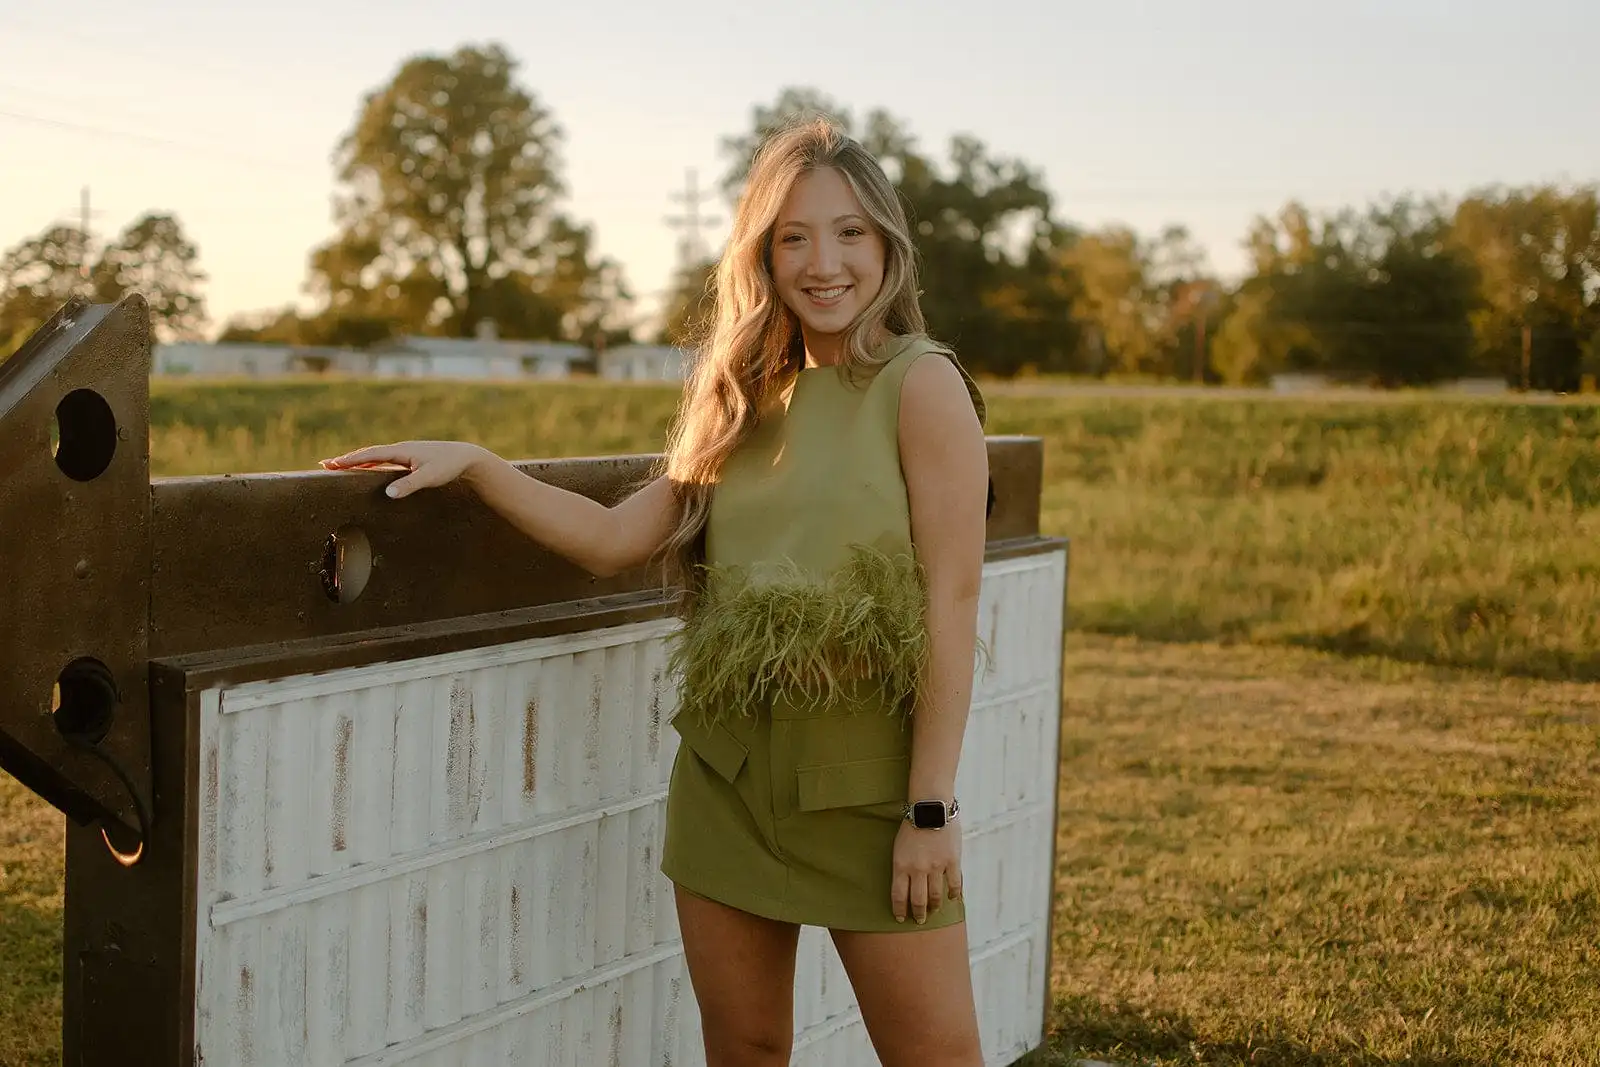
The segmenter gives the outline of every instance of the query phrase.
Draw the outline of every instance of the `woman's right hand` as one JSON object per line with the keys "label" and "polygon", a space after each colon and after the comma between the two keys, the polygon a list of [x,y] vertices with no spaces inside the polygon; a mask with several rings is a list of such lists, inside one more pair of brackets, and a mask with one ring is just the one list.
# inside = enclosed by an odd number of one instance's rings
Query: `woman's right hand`
{"label": "woman's right hand", "polygon": [[325,470],[406,469],[409,473],[386,486],[387,495],[398,500],[420,489],[442,487],[493,460],[493,453],[475,444],[452,441],[405,441],[400,443],[364,447],[331,459],[320,460],[320,464]]}

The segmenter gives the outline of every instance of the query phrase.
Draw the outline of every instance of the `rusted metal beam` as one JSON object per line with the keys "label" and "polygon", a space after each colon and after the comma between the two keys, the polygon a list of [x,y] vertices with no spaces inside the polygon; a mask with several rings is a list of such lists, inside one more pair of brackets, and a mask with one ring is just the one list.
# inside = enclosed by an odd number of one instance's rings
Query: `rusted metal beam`
{"label": "rusted metal beam", "polygon": [[68,304],[0,368],[0,565],[3,570],[3,639],[0,650],[0,765],[80,824],[99,820],[124,849],[135,849],[152,806],[147,666],[151,541],[148,448],[150,346],[147,304],[135,295],[115,305]]}
{"label": "rusted metal beam", "polygon": [[[458,484],[393,502],[382,493],[394,472],[319,472],[159,479],[151,485],[154,543],[150,653],[161,658],[217,648],[330,638],[590,599],[663,590],[659,573],[642,569],[601,580],[533,544]],[[996,498],[986,533],[991,544],[1038,536],[1041,453],[1036,438],[1004,437],[988,441]],[[640,455],[517,463],[525,473],[611,505],[647,480],[659,456]]]}

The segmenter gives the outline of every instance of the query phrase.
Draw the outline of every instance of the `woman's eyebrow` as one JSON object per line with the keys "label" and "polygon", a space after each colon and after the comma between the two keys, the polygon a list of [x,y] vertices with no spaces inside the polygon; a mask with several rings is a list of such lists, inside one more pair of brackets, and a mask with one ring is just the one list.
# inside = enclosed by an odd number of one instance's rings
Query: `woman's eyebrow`
{"label": "woman's eyebrow", "polygon": [[[859,215],[854,213],[839,216],[832,220],[832,225],[838,225],[847,221],[855,221],[865,223],[865,219]],[[778,225],[783,228],[810,229],[809,225],[801,221],[792,220],[782,222]]]}

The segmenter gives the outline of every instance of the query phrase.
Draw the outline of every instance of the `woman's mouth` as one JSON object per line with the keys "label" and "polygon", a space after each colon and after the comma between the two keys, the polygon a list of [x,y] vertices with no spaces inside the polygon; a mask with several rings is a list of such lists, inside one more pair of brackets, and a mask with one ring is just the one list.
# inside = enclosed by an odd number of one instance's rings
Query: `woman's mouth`
{"label": "woman's mouth", "polygon": [[826,288],[807,288],[803,290],[813,303],[823,306],[829,306],[835,303],[849,291],[852,286],[846,285],[842,285]]}

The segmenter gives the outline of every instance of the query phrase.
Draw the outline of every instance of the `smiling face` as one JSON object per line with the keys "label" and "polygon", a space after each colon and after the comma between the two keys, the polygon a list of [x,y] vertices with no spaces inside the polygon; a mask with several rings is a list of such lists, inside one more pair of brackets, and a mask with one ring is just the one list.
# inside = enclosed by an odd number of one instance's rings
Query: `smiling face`
{"label": "smiling face", "polygon": [[883,285],[885,266],[885,244],[846,178],[836,168],[824,166],[808,171],[797,180],[782,205],[771,236],[771,276],[781,299],[799,319],[806,348],[812,364],[838,362],[843,334],[860,313],[870,305]]}

